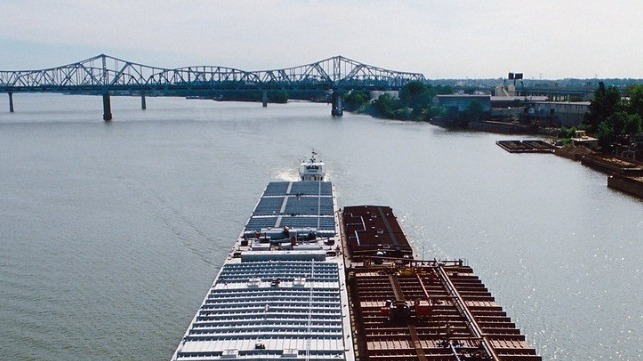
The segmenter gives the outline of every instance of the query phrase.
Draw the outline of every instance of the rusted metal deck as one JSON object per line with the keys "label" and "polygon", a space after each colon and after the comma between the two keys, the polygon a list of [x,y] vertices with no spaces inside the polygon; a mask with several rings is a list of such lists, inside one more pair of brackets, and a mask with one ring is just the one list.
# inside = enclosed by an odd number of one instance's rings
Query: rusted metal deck
{"label": "rusted metal deck", "polygon": [[542,140],[501,140],[496,142],[496,144],[507,151],[511,153],[555,153],[556,147],[549,143]]}
{"label": "rusted metal deck", "polygon": [[412,258],[413,251],[405,236],[390,207],[380,206],[355,206],[344,208],[342,215],[345,234],[346,250],[351,261],[374,260],[387,258]]}
{"label": "rusted metal deck", "polygon": [[[341,215],[341,231],[347,275],[356,360],[434,360],[453,361],[494,360],[511,361],[515,360],[536,361],[542,360],[528,344],[523,336],[475,274],[462,260],[448,261],[431,260],[427,261],[415,260],[405,252],[397,253],[408,246],[408,242],[389,207],[367,206],[345,207]],[[366,232],[360,232],[360,242],[355,242],[354,234],[360,223]],[[388,233],[386,229],[400,229],[399,233],[393,232],[395,239],[383,236]],[[365,251],[364,245],[370,245],[369,253]]]}

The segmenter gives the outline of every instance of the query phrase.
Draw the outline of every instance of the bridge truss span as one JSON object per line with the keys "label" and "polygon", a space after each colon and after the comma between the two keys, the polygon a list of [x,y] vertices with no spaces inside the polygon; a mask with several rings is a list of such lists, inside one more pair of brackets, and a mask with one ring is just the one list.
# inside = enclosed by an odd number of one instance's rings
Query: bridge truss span
{"label": "bridge truss span", "polygon": [[149,87],[148,79],[155,73],[160,71],[160,69],[111,57],[103,54],[79,62],[53,68],[37,70],[0,71],[0,90],[11,92],[58,92],[81,93],[101,93],[121,90],[125,89],[132,92],[140,92]]}
{"label": "bridge truss span", "polygon": [[280,69],[251,71],[219,66],[196,66],[171,69],[144,65],[102,54],[79,62],[53,68],[34,70],[0,71],[0,92],[60,92],[83,93],[105,93],[128,92],[133,95],[143,92],[160,95],[171,95],[172,90],[209,89],[273,89],[296,90],[300,88],[309,89],[334,89],[395,90],[412,81],[427,81],[422,74],[389,70],[361,63],[341,56],[337,56],[304,65]]}
{"label": "bridge truss span", "polygon": [[[192,96],[208,96],[212,97],[238,92],[252,92],[262,94],[264,105],[268,104],[266,93],[271,91],[333,93],[333,114],[335,114],[337,95],[355,89],[370,91],[379,90],[398,90],[411,81],[427,82],[422,74],[390,70],[365,64],[340,56],[336,56],[305,65],[279,69],[254,71],[218,66],[193,66],[170,69],[145,65],[101,54],[94,57],[74,63],[57,67],[37,70],[0,71],[0,92],[9,93],[11,111],[13,111],[12,94],[20,92],[53,92],[73,94],[89,94],[102,95],[104,99],[105,117],[109,112],[109,95]],[[145,105],[144,97],[141,104],[144,109]]]}

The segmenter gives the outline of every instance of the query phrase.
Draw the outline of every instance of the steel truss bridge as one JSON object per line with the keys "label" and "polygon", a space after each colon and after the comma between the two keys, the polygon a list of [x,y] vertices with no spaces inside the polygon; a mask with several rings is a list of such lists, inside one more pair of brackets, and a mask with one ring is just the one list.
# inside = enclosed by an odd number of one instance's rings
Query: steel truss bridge
{"label": "steel truss bridge", "polygon": [[0,71],[0,92],[8,92],[10,100],[10,111],[13,111],[12,94],[20,92],[51,92],[73,94],[90,94],[103,96],[104,120],[111,120],[110,95],[127,96],[142,96],[142,108],[145,108],[145,96],[193,96],[222,97],[226,95],[255,92],[266,106],[268,92],[281,91],[292,93],[332,92],[333,115],[342,115],[341,98],[338,94],[355,89],[371,91],[376,90],[398,90],[411,81],[427,81],[422,74],[389,70],[364,64],[341,56],[332,57],[310,64],[281,69],[254,71],[250,71],[218,66],[196,66],[171,69],[144,65],[101,54],[79,62],[53,68],[37,70]]}

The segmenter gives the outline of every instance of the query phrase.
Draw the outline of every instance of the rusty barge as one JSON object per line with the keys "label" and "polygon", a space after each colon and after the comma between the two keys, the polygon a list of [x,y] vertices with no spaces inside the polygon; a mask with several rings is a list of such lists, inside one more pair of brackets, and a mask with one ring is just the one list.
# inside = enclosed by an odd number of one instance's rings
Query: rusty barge
{"label": "rusty barge", "polygon": [[356,360],[418,360],[463,361],[483,360],[506,361],[542,361],[541,357],[527,343],[524,336],[494,299],[485,286],[464,261],[416,260],[410,245],[390,207],[379,206],[344,207],[340,214],[340,229],[351,313],[351,322]]}
{"label": "rusty barge", "polygon": [[513,153],[555,153],[556,147],[549,143],[542,140],[500,140],[496,142],[497,145],[508,152]]}

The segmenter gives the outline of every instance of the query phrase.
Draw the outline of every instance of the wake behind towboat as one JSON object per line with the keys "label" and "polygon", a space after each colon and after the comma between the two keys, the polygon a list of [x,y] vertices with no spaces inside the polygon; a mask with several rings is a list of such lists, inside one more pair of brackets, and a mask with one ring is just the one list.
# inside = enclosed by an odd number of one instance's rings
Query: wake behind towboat
{"label": "wake behind towboat", "polygon": [[224,359],[247,360],[295,360],[299,359],[330,360],[354,360],[343,259],[339,251],[337,209],[331,182],[325,181],[324,163],[318,160],[314,154],[300,165],[300,181],[269,183],[209,291],[171,360],[213,360]]}

